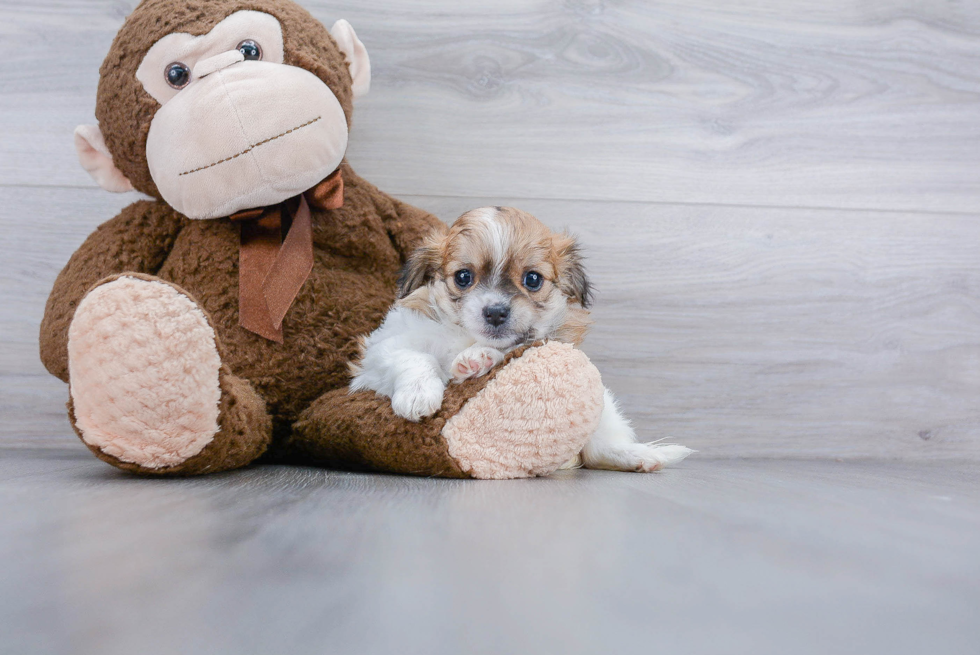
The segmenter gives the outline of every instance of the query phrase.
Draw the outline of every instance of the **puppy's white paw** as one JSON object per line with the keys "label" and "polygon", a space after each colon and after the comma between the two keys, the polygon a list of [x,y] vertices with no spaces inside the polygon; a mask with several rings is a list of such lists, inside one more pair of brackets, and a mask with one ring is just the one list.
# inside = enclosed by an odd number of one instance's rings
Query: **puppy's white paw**
{"label": "puppy's white paw", "polygon": [[441,406],[445,389],[443,382],[437,378],[419,378],[396,389],[391,398],[392,409],[396,415],[414,422],[418,421],[422,418],[430,416],[439,410]]}
{"label": "puppy's white paw", "polygon": [[470,346],[457,355],[451,366],[451,370],[454,380],[458,382],[471,378],[483,376],[504,359],[504,354],[495,348],[479,346]]}

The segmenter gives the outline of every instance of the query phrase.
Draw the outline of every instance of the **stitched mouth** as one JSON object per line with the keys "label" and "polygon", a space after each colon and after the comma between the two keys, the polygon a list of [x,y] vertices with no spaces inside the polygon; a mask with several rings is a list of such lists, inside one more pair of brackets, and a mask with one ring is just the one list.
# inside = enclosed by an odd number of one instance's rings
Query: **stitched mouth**
{"label": "stitched mouth", "polygon": [[246,154],[261,146],[286,136],[315,123],[321,120],[321,115],[313,119],[279,134],[256,143],[249,146],[242,151],[236,154],[210,164],[181,173],[177,176],[183,176],[208,169],[233,160]]}

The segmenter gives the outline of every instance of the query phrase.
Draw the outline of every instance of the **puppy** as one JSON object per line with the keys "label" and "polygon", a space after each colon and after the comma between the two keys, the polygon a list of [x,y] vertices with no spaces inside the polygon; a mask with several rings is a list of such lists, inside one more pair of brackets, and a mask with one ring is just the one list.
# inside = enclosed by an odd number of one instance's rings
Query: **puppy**
{"label": "puppy", "polygon": [[[570,235],[553,233],[534,217],[515,208],[489,207],[465,212],[446,232],[433,235],[409,259],[398,283],[398,300],[377,330],[362,340],[361,359],[352,365],[351,392],[368,389],[390,398],[395,414],[415,422],[439,410],[447,383],[484,375],[503,360],[505,353],[523,344],[552,339],[579,345],[590,324],[591,289],[576,241]],[[638,443],[628,420],[622,416],[611,393],[606,389],[599,425],[579,457],[587,468],[650,472],[684,459],[693,450],[670,444]]]}

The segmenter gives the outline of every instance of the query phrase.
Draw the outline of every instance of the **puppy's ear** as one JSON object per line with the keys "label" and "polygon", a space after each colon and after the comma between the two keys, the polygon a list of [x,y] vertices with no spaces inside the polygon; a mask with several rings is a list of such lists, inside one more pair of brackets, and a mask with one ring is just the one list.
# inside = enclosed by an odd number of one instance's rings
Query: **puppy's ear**
{"label": "puppy's ear", "polygon": [[403,299],[432,280],[441,263],[441,245],[442,239],[438,237],[430,237],[425,243],[414,251],[402,269],[397,283],[398,287],[397,298]]}
{"label": "puppy's ear", "polygon": [[397,300],[395,305],[410,309],[435,321],[439,319],[429,295],[429,287],[423,286],[410,293],[405,297]]}
{"label": "puppy's ear", "polygon": [[558,278],[556,282],[558,287],[568,296],[574,298],[584,309],[588,309],[593,301],[593,293],[590,281],[585,271],[580,246],[575,238],[568,234],[560,234],[553,237],[553,246],[556,254]]}

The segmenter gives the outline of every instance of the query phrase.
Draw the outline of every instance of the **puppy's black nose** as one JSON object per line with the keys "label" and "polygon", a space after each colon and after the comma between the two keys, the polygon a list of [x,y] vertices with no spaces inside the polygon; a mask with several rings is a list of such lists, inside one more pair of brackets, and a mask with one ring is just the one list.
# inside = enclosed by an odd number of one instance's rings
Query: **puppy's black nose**
{"label": "puppy's black nose", "polygon": [[502,305],[485,306],[483,313],[486,322],[495,327],[499,326],[505,322],[509,316],[510,308],[506,305]]}

